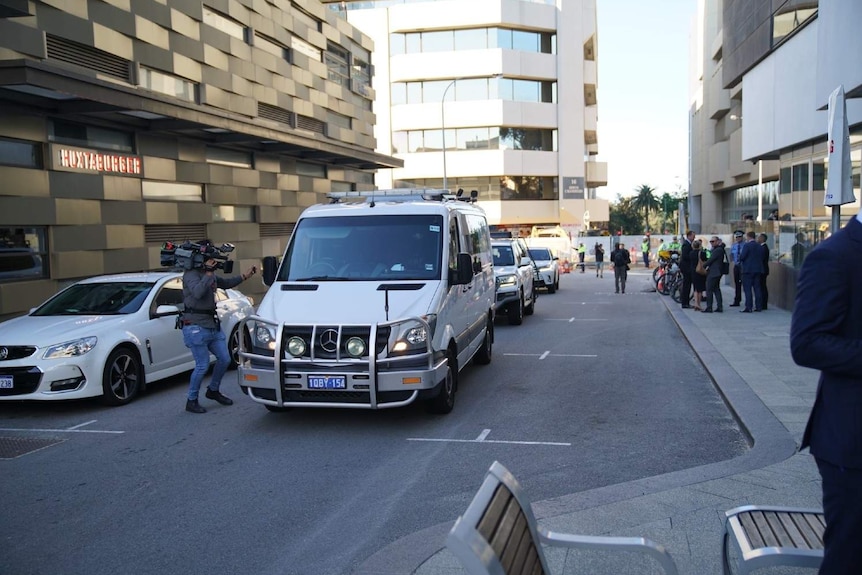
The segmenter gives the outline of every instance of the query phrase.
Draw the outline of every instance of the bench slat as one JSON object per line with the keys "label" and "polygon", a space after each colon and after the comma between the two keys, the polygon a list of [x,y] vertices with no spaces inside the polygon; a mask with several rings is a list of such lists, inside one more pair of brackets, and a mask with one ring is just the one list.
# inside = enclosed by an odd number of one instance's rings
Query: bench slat
{"label": "bench slat", "polygon": [[812,548],[820,549],[824,549],[823,539],[825,528],[825,520],[823,514],[804,513],[806,514],[794,514],[794,521],[799,529],[802,531],[807,540],[811,542]]}
{"label": "bench slat", "polygon": [[738,518],[740,523],[743,527],[746,536],[747,536],[750,546],[755,549],[765,547],[766,545],[760,534],[760,532],[751,513],[749,512],[739,513]]}
{"label": "bench slat", "polygon": [[804,532],[799,529],[795,521],[793,513],[782,513],[780,512],[775,514],[779,525],[775,528],[782,530],[786,535],[788,542],[783,545],[803,549],[808,549],[812,548],[812,541],[808,538]]}
{"label": "bench slat", "polygon": [[757,529],[766,547],[781,547],[781,541],[777,538],[770,525],[769,519],[767,517],[767,513],[758,511],[751,514]]}
{"label": "bench slat", "polygon": [[512,574],[521,574],[522,564],[515,565],[516,555],[521,542],[525,536],[529,537],[526,520],[520,511],[520,507],[514,497],[510,503],[511,511],[508,513],[515,517],[514,525],[507,539],[499,556],[505,572]]}
{"label": "bench slat", "polygon": [[[514,497],[510,497],[508,502],[492,537],[488,542],[494,550],[497,556],[501,561],[508,542],[512,534],[516,524],[519,507]],[[518,538],[521,535],[517,534]]]}
{"label": "bench slat", "polygon": [[486,541],[491,541],[492,537],[511,497],[511,493],[506,489],[504,485],[500,484],[496,489],[492,498],[484,512],[476,528]]}

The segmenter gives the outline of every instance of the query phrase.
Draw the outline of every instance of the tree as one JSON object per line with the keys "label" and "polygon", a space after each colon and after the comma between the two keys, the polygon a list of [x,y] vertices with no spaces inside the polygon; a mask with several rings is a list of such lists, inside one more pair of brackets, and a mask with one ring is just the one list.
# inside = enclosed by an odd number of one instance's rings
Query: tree
{"label": "tree", "polygon": [[625,234],[631,234],[636,232],[640,227],[640,214],[633,204],[633,198],[623,198],[618,194],[616,201],[610,204],[609,217],[609,233],[614,236],[620,229]]}
{"label": "tree", "polygon": [[636,195],[632,200],[633,205],[639,212],[643,213],[644,219],[644,233],[650,232],[649,219],[650,212],[654,212],[659,210],[661,206],[660,202],[654,195],[655,189],[645,184],[635,188]]}

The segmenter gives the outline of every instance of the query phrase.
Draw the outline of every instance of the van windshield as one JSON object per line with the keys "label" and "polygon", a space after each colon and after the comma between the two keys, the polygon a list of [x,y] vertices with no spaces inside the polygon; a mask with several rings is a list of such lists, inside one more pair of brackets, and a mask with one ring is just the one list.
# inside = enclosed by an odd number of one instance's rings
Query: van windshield
{"label": "van windshield", "polygon": [[440,280],[444,230],[442,215],[392,215],[304,218],[298,223],[279,271],[277,281],[368,281],[391,280]]}

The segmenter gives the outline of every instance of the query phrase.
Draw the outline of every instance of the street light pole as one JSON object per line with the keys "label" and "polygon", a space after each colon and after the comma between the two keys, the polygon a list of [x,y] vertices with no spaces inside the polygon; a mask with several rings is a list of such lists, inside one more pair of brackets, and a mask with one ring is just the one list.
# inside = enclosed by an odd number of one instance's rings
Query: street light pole
{"label": "street light pole", "polygon": [[459,78],[455,78],[448,84],[444,90],[441,102],[441,116],[442,138],[442,150],[443,172],[443,189],[448,190],[447,168],[446,157],[446,150],[445,119],[445,103],[448,90],[456,83]]}
{"label": "street light pole", "polygon": [[756,222],[761,223],[763,220],[763,192],[762,169],[762,160],[758,160],[758,186],[757,190],[758,200],[758,209]]}

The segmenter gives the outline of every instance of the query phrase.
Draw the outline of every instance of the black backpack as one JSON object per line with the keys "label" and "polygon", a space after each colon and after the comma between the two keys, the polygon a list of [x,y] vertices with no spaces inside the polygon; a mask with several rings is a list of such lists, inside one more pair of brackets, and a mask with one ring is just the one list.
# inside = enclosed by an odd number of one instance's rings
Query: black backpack
{"label": "black backpack", "polygon": [[623,266],[627,264],[626,257],[627,253],[623,250],[617,249],[614,254],[613,259],[615,266]]}

